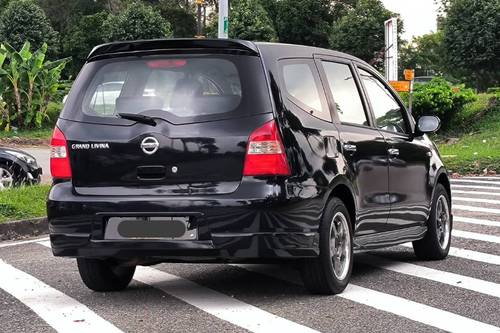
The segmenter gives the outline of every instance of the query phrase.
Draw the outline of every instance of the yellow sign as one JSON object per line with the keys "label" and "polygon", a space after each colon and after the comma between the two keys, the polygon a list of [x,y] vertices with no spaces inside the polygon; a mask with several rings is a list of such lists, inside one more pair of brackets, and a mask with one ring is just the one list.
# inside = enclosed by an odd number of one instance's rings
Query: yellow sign
{"label": "yellow sign", "polygon": [[415,75],[415,71],[412,69],[406,69],[405,68],[404,73],[405,80],[410,81],[414,80]]}
{"label": "yellow sign", "polygon": [[410,92],[410,81],[390,81],[391,86],[398,92]]}

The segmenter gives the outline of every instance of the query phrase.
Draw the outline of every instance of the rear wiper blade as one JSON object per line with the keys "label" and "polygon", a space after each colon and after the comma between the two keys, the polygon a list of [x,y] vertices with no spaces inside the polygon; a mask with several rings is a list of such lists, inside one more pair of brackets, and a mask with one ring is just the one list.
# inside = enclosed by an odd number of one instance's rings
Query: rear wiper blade
{"label": "rear wiper blade", "polygon": [[119,117],[126,119],[135,121],[149,125],[154,126],[156,126],[156,122],[152,117],[144,115],[139,114],[127,113],[118,113]]}

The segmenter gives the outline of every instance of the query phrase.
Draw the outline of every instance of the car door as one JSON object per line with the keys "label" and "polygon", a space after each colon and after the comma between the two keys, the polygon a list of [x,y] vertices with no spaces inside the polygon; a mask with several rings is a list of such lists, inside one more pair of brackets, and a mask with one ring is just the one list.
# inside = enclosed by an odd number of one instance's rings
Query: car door
{"label": "car door", "polygon": [[345,172],[352,184],[356,193],[357,219],[355,227],[356,243],[361,246],[369,245],[373,240],[370,235],[385,230],[390,208],[388,200],[388,170],[387,145],[382,135],[373,125],[373,121],[361,92],[359,78],[356,74],[352,63],[348,60],[323,56],[317,58],[317,64],[321,68],[322,78],[332,110],[340,131],[341,146],[345,162]]}
{"label": "car door", "polygon": [[367,95],[375,119],[375,123],[388,144],[389,176],[389,188],[391,208],[388,223],[389,230],[420,226],[424,223],[429,212],[430,202],[430,194],[432,190],[432,185],[429,178],[429,170],[431,151],[422,138],[413,138],[412,134],[414,125],[411,117],[395,93],[378,74],[369,68],[358,66],[359,74]]}

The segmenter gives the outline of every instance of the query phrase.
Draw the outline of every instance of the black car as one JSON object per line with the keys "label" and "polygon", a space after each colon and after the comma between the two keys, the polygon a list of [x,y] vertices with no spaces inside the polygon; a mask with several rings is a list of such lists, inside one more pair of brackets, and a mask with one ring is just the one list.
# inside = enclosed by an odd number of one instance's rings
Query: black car
{"label": "black car", "polygon": [[39,184],[41,180],[42,168],[38,166],[36,159],[31,155],[21,150],[8,147],[0,147],[0,190],[14,187],[22,185],[32,185]]}
{"label": "black car", "polygon": [[416,124],[398,96],[377,72],[365,62],[346,54],[313,47],[234,40],[150,40],[104,44],[93,49],[73,86],[57,124],[52,141],[51,169],[54,182],[47,204],[53,253],[57,256],[76,257],[80,274],[85,284],[96,292],[125,289],[133,277],[136,265],[148,265],[164,262],[263,262],[288,261],[300,265],[305,286],[312,292],[329,294],[342,292],[350,279],[354,252],[412,242],[417,256],[426,259],[442,259],[448,255],[452,224],[450,183],[437,149],[425,134],[439,129],[439,118],[422,116]]}

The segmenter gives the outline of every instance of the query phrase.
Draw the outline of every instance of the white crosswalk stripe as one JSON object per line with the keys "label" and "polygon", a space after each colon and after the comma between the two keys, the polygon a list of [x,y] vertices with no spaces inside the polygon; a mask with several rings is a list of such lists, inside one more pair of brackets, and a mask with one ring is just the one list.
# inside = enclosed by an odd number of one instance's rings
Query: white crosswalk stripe
{"label": "white crosswalk stripe", "polygon": [[364,255],[362,256],[356,257],[356,261],[399,273],[438,282],[460,288],[467,289],[473,291],[500,298],[500,284],[495,283],[457,274],[408,263],[393,260],[389,260],[378,256],[370,255]]}
{"label": "white crosswalk stripe", "polygon": [[50,238],[46,237],[42,237],[44,238],[39,238],[30,240],[20,241],[7,242],[0,244],[0,248],[22,245],[38,242],[42,241],[46,241]]}
{"label": "white crosswalk stripe", "polygon": [[[464,249],[454,247],[450,247],[449,255],[466,259],[485,263],[489,264],[500,265],[500,256],[498,256],[486,253],[480,252]],[[412,243],[405,243],[401,246],[412,248]]]}
{"label": "white crosswalk stripe", "polygon": [[[477,332],[500,332],[500,328],[430,306],[389,294],[384,293],[355,285],[350,283],[343,293],[336,296],[359,303],[387,312],[391,313],[428,325],[451,332],[458,332],[469,333],[477,330]],[[269,266],[241,264],[236,264],[235,266],[296,284],[302,285],[302,283],[296,274],[282,268],[269,270]]]}
{"label": "white crosswalk stripe", "polygon": [[454,190],[452,189],[460,188],[479,189],[483,190],[485,189],[493,191],[491,192],[496,192],[500,191],[500,187],[493,186],[489,186],[471,185],[463,185],[453,184],[452,182],[451,187],[452,191]]}
{"label": "white crosswalk stripe", "polygon": [[453,201],[461,201],[470,202],[485,203],[497,205],[500,205],[500,200],[488,199],[479,198],[461,197],[454,196],[452,197]]}
{"label": "white crosswalk stripe", "polygon": [[498,176],[465,176],[467,177],[462,177],[462,179],[483,179],[492,180],[496,180],[500,181],[500,177]]}
{"label": "white crosswalk stripe", "polygon": [[57,331],[62,332],[74,333],[81,332],[108,332],[113,333],[122,331],[96,314],[87,307],[74,299],[55,289],[26,273],[0,260],[0,288],[13,296],[30,308],[41,318],[45,321]]}
{"label": "white crosswalk stripe", "polygon": [[496,185],[500,185],[500,181],[488,180],[478,180],[474,178],[472,179],[453,179],[451,180],[451,184],[460,183],[470,183],[485,184]]}
{"label": "white crosswalk stripe", "polygon": [[500,221],[487,220],[483,219],[472,218],[461,216],[454,215],[453,220],[455,222],[459,222],[471,224],[482,225],[496,227],[500,227]]}
{"label": "white crosswalk stripe", "polygon": [[465,231],[455,229],[453,230],[452,231],[452,236],[462,238],[470,239],[488,242],[500,244],[500,237],[498,236],[491,235]]}
{"label": "white crosswalk stripe", "polygon": [[496,192],[477,191],[471,191],[455,190],[456,189],[452,190],[453,198],[455,194],[461,194],[474,195],[499,196],[500,196],[500,191]]}
{"label": "white crosswalk stripe", "polygon": [[454,210],[458,210],[474,212],[479,212],[495,214],[500,214],[500,209],[492,208],[480,207],[476,206],[462,205],[456,205],[456,204],[452,206]]}

